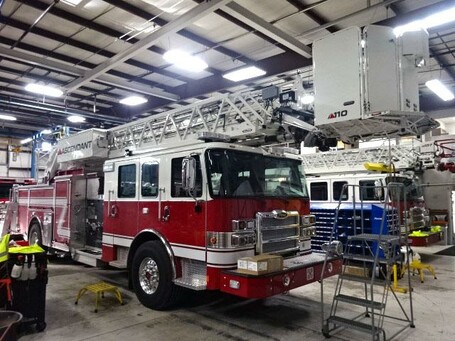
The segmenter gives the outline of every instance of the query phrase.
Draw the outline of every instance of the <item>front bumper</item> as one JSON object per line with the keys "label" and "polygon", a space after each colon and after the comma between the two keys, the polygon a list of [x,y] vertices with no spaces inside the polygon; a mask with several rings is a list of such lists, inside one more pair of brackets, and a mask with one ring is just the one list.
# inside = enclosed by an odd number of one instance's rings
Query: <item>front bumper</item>
{"label": "front bumper", "polygon": [[[261,275],[253,275],[245,274],[232,270],[221,272],[220,290],[227,293],[246,298],[263,298],[273,296],[302,286],[320,280],[325,257],[323,254],[311,254],[284,260],[284,269],[278,272]],[[329,257],[326,265],[324,278],[332,276],[340,273],[342,268],[342,258]]]}

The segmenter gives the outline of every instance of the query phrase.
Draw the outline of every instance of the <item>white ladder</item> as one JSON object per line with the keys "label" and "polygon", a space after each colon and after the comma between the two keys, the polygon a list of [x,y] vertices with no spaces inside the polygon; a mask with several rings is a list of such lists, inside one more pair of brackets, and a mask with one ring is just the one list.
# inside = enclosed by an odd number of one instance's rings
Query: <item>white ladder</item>
{"label": "white ladder", "polygon": [[196,140],[201,133],[222,134],[237,140],[249,140],[274,136],[276,138],[291,139],[287,126],[295,126],[312,131],[314,127],[302,121],[285,114],[281,114],[273,110],[272,106],[266,107],[260,99],[259,93],[240,93],[232,95],[224,95],[199,101],[187,106],[145,118],[113,128],[108,130],[110,151],[123,150],[127,148],[134,150],[145,149],[165,143],[178,143],[189,140]]}
{"label": "white ladder", "polygon": [[365,171],[364,163],[379,163],[390,164],[391,160],[396,169],[413,169],[417,164],[419,157],[419,153],[417,149],[410,145],[396,145],[388,147],[389,146],[370,148],[364,148],[315,153],[302,155],[304,169],[307,174],[336,173],[346,172]]}

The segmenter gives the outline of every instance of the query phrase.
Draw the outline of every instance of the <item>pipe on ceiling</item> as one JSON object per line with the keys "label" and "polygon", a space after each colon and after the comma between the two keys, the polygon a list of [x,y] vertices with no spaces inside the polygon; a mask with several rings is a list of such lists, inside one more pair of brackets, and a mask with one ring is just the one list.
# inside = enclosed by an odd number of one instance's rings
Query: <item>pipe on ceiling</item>
{"label": "pipe on ceiling", "polygon": [[96,120],[100,120],[116,124],[123,124],[129,122],[129,120],[120,118],[115,118],[108,116],[100,114],[95,114],[80,110],[74,109],[70,109],[61,106],[43,103],[34,102],[11,98],[0,97],[0,103],[12,106],[12,105],[16,106],[29,108],[41,110],[45,111],[49,111],[58,115],[66,117],[72,115],[78,115],[83,117],[92,119]]}

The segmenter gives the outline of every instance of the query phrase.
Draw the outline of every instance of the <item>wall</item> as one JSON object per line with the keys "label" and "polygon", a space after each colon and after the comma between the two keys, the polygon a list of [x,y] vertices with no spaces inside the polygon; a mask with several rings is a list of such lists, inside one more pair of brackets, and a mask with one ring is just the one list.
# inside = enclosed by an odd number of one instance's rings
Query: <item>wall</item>
{"label": "wall", "polygon": [[[0,138],[0,177],[21,178],[31,178],[32,151],[31,146],[22,146],[18,140],[7,138]],[[43,168],[42,162],[40,168]]]}

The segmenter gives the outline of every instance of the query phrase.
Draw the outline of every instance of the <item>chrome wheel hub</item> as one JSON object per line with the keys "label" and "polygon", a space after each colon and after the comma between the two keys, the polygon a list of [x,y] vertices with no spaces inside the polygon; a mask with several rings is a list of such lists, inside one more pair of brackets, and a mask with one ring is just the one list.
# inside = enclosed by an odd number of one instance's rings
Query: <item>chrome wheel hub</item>
{"label": "chrome wheel hub", "polygon": [[150,257],[145,257],[142,261],[139,267],[139,272],[138,274],[141,287],[144,292],[149,295],[155,293],[158,287],[159,283],[159,270],[156,262]]}

